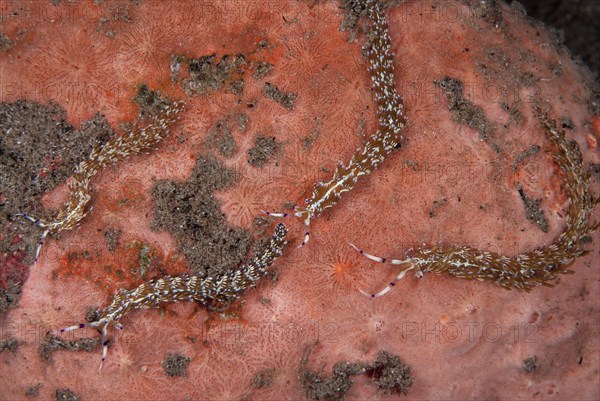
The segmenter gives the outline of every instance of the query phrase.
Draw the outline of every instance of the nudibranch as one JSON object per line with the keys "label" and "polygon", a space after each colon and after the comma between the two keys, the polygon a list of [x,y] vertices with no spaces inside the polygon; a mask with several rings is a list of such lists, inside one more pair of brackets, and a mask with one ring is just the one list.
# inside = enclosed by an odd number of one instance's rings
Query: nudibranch
{"label": "nudibranch", "polygon": [[408,250],[405,259],[388,259],[372,255],[351,244],[353,248],[366,257],[380,263],[388,263],[400,266],[400,273],[381,292],[370,294],[360,290],[364,295],[374,298],[385,294],[412,269],[420,279],[425,272],[450,275],[460,278],[492,282],[506,289],[516,289],[529,290],[540,285],[553,286],[552,281],[558,278],[559,274],[574,273],[566,268],[577,258],[590,252],[582,248],[584,238],[600,227],[600,223],[589,224],[593,208],[600,202],[600,198],[594,199],[590,191],[590,173],[584,171],[581,152],[577,143],[566,141],[564,130],[558,129],[555,122],[548,119],[547,115],[541,114],[540,120],[549,141],[557,148],[557,152],[552,154],[553,159],[565,180],[564,190],[569,202],[566,214],[565,228],[552,244],[535,250],[510,257],[466,246],[444,245],[436,245]]}
{"label": "nudibranch", "polygon": [[106,358],[108,347],[108,326],[113,325],[119,329],[124,329],[119,321],[129,312],[136,309],[143,309],[156,308],[165,303],[188,302],[194,301],[204,305],[221,304],[229,304],[248,288],[252,287],[266,274],[268,269],[281,254],[286,242],[287,228],[281,223],[276,226],[273,234],[268,244],[262,248],[250,262],[234,270],[215,277],[203,277],[191,275],[165,276],[145,282],[136,288],[129,290],[121,289],[108,306],[99,312],[97,320],[90,323],[81,323],[48,333],[54,335],[88,327],[97,329],[101,333],[102,349],[101,369]]}
{"label": "nudibranch", "polygon": [[111,164],[120,162],[132,155],[154,148],[166,135],[169,129],[177,120],[179,114],[183,109],[184,101],[169,102],[160,98],[155,110],[146,117],[142,122],[127,130],[123,135],[112,138],[106,144],[97,144],[92,150],[88,158],[77,166],[72,178],[66,183],[70,192],[69,198],[59,212],[49,222],[25,214],[21,215],[40,227],[44,229],[37,247],[34,260],[37,261],[44,242],[48,235],[58,235],[61,231],[74,229],[92,210],[90,203],[92,198],[91,191],[91,182],[96,174]]}
{"label": "nudibranch", "polygon": [[387,19],[378,0],[368,0],[363,3],[364,10],[371,21],[371,31],[368,42],[364,45],[364,50],[369,62],[369,71],[378,108],[378,115],[379,125],[377,131],[368,140],[363,147],[358,148],[346,166],[340,161],[331,180],[318,182],[314,185],[311,196],[306,199],[304,207],[294,206],[294,213],[263,212],[274,217],[283,217],[294,216],[303,220],[307,228],[301,246],[305,245],[310,237],[309,225],[312,219],[319,215],[325,210],[336,205],[343,193],[352,189],[360,177],[369,174],[377,168],[395,148],[399,148],[403,140],[402,133],[407,123],[403,110],[403,103],[396,90],[393,59],[395,55],[391,51],[391,41],[389,36]]}

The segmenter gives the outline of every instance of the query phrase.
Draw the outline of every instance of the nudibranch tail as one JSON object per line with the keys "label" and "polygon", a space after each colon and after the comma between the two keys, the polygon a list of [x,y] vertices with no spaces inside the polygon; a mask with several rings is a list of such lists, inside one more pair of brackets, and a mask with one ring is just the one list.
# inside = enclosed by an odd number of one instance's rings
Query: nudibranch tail
{"label": "nudibranch tail", "polygon": [[123,135],[114,137],[104,144],[97,144],[92,150],[88,158],[77,166],[73,175],[66,185],[70,191],[69,198],[62,208],[52,220],[46,221],[23,214],[20,214],[44,230],[35,252],[34,262],[37,261],[44,242],[48,235],[55,235],[64,230],[74,229],[92,210],[90,204],[91,198],[91,181],[97,173],[109,165],[119,162],[130,156],[155,147],[167,134],[169,129],[177,120],[179,114],[183,109],[184,101],[169,102],[163,101],[156,112],[149,114],[144,125],[138,125],[126,131]]}
{"label": "nudibranch tail", "polygon": [[99,312],[99,316],[97,320],[87,324],[78,324],[49,333],[54,335],[88,327],[94,328],[101,332],[102,340],[102,353],[101,368],[106,358],[108,346],[108,328],[111,324],[122,330],[119,320],[129,312],[136,309],[143,309],[156,308],[166,302],[188,302],[195,301],[205,305],[216,303],[227,304],[239,297],[242,292],[256,284],[260,278],[266,274],[268,269],[281,254],[286,242],[287,228],[281,223],[276,226],[273,234],[268,244],[248,263],[233,271],[214,277],[205,277],[185,275],[171,276],[166,276],[146,282],[134,289],[130,290],[121,289],[114,298],[110,305]]}
{"label": "nudibranch tail", "polygon": [[569,201],[565,221],[565,229],[551,245],[510,257],[465,246],[439,245],[412,249],[407,253],[411,256],[403,260],[393,259],[389,260],[368,254],[351,244],[355,249],[368,258],[379,263],[387,262],[398,265],[407,265],[387,287],[375,294],[365,294],[371,297],[381,296],[386,293],[410,270],[415,270],[418,277],[424,272],[432,272],[438,274],[448,274],[459,278],[474,279],[496,283],[503,288],[529,290],[540,285],[553,286],[552,281],[557,279],[560,274],[574,273],[566,268],[577,258],[586,255],[589,251],[582,248],[585,237],[600,227],[600,223],[589,224],[593,209],[598,203],[598,199],[594,199],[590,191],[590,174],[584,172],[581,152],[576,142],[570,142],[566,140],[564,131],[558,129],[554,121],[550,121],[546,115],[541,115],[540,120],[547,137],[558,150],[552,156],[565,180],[564,191]]}
{"label": "nudibranch tail", "polygon": [[[386,17],[380,6],[379,1],[367,0],[363,4],[371,21],[372,39],[368,41],[364,48],[369,62],[369,70],[378,107],[379,125],[375,134],[371,136],[362,148],[358,148],[347,164],[340,162],[330,180],[317,182],[313,187],[311,195],[306,199],[304,208],[297,207],[293,215],[304,220],[307,229],[301,246],[305,245],[310,237],[310,221],[327,209],[336,205],[343,193],[352,190],[360,177],[369,174],[377,168],[393,150],[399,147],[403,139],[401,133],[407,123],[403,110],[402,101],[395,87],[393,56],[390,50],[391,44]],[[288,213],[266,213],[272,216],[279,217],[288,216]]]}

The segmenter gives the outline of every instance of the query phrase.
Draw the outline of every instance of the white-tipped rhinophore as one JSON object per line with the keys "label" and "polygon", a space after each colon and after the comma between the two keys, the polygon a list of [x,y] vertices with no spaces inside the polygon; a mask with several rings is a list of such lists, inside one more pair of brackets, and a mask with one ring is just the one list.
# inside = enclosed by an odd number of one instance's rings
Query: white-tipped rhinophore
{"label": "white-tipped rhinophore", "polygon": [[423,273],[418,267],[410,258],[403,260],[379,257],[368,253],[359,248],[355,245],[349,242],[349,245],[358,252],[369,259],[379,263],[386,263],[394,265],[406,265],[394,279],[388,283],[389,284],[380,291],[376,293],[369,293],[359,288],[359,291],[364,295],[372,299],[382,296],[389,292],[396,284],[400,280],[405,276],[408,271],[415,269],[415,273],[416,277],[421,278],[423,277]]}

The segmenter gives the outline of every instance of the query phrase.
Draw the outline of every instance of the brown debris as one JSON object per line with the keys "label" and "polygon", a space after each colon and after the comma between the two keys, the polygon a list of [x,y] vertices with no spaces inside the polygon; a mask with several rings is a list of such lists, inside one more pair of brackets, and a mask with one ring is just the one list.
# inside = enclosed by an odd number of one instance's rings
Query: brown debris
{"label": "brown debris", "polygon": [[13,48],[14,46],[14,41],[13,41],[7,36],[4,33],[0,32],[0,52],[6,52]]}
{"label": "brown debris", "polygon": [[250,234],[242,229],[229,226],[220,208],[220,204],[213,195],[214,190],[228,188],[237,181],[235,172],[224,167],[220,161],[205,155],[198,155],[195,167],[189,179],[184,182],[165,180],[158,181],[153,190],[155,206],[152,228],[156,230],[166,230],[175,236],[179,250],[183,253],[195,273],[204,276],[210,274],[221,274],[233,269],[243,261],[249,248]]}
{"label": "brown debris", "polygon": [[[532,199],[525,193],[520,182],[515,177],[515,185],[525,207],[525,214],[527,219],[537,225],[543,232],[547,233],[549,229],[549,223],[540,207],[541,199]],[[518,164],[524,159],[536,154],[540,151],[540,146],[534,145],[519,154],[516,158],[513,164],[513,172],[517,173]]]}
{"label": "brown debris", "polygon": [[262,79],[267,76],[271,73],[274,67],[271,63],[264,61],[266,62],[259,62],[257,63],[255,72],[253,73],[253,77],[256,79]]}
{"label": "brown debris", "polygon": [[89,352],[97,350],[97,348],[101,346],[101,338],[85,338],[78,340],[63,340],[56,336],[49,334],[48,333],[38,348],[39,353],[43,360],[47,361],[51,359],[51,354],[55,351],[61,349],[72,351],[80,351],[80,350]]}
{"label": "brown debris", "polygon": [[447,76],[439,80],[433,81],[437,86],[444,90],[447,96],[448,103],[448,109],[451,113],[454,121],[457,123],[466,125],[470,128],[475,129],[480,133],[481,139],[487,142],[497,154],[500,150],[497,145],[493,143],[490,137],[494,130],[492,125],[485,116],[481,107],[477,106],[463,96],[463,84],[459,79],[453,78]]}
{"label": "brown debris", "polygon": [[56,400],[59,401],[76,401],[80,400],[80,397],[74,392],[68,388],[65,388],[61,389],[57,389],[55,395]]}
{"label": "brown debris", "polygon": [[531,357],[524,360],[523,363],[524,370],[528,373],[532,373],[536,371],[538,369],[537,358],[535,355]]}
{"label": "brown debris", "polygon": [[0,342],[0,352],[3,352],[4,350],[8,350],[12,352],[13,353],[15,353],[16,349],[18,348],[19,344],[18,340],[13,337],[12,337],[2,342]]}
{"label": "brown debris", "polygon": [[268,161],[276,151],[278,147],[278,143],[276,142],[275,137],[267,137],[261,134],[259,134],[255,139],[255,145],[248,150],[248,163],[255,167],[263,167]]}
{"label": "brown debris", "polygon": [[365,373],[365,368],[364,364],[358,363],[339,362],[334,365],[332,373],[329,377],[325,377],[322,373],[318,373],[304,368],[300,376],[300,381],[307,397],[314,400],[321,400],[323,399],[335,401],[340,401],[345,399],[347,393],[350,389],[353,383],[349,376]]}
{"label": "brown debris", "polygon": [[360,362],[339,362],[334,365],[331,376],[324,376],[322,371],[319,373],[305,368],[315,344],[308,348],[301,362],[299,377],[300,383],[304,389],[307,397],[314,400],[324,400],[339,401],[344,400],[353,383],[349,377],[360,374],[366,374],[371,377],[371,382],[380,389],[392,393],[397,393],[406,395],[414,380],[412,376],[410,367],[402,362],[399,357],[381,350],[376,360],[371,364]]}
{"label": "brown debris", "polygon": [[414,379],[411,375],[411,368],[402,362],[399,357],[388,353],[385,351],[380,351],[378,358],[374,362],[369,369],[369,373],[372,377],[373,383],[377,385],[379,389],[385,390],[394,393],[406,395],[409,388],[413,385]]}
{"label": "brown debris", "polygon": [[171,353],[161,362],[165,375],[169,377],[185,377],[187,374],[187,367],[191,360],[190,358],[179,354]]}
{"label": "brown debris", "polygon": [[221,119],[215,123],[215,126],[209,131],[205,140],[205,144],[211,149],[216,148],[220,154],[228,158],[232,157],[237,151],[238,147],[232,134],[227,119]]}
{"label": "brown debris", "polygon": [[121,234],[121,230],[119,229],[115,229],[107,228],[104,232],[105,239],[109,252],[114,253],[119,243],[119,241]]}
{"label": "brown debris", "polygon": [[540,208],[541,198],[533,199],[526,195],[520,183],[516,182],[517,189],[525,207],[525,214],[527,219],[537,225],[539,229],[545,233],[547,233],[549,229],[549,224],[543,212]]}
{"label": "brown debris", "polygon": [[265,83],[263,90],[263,95],[268,98],[279,104],[288,110],[293,110],[295,100],[298,94],[290,92],[285,92],[281,90],[274,85],[270,83]]}
{"label": "brown debris", "polygon": [[[188,95],[197,94],[205,94],[213,92],[223,88],[235,94],[241,94],[244,86],[243,71],[241,67],[247,63],[246,58],[242,54],[232,55],[224,55],[218,62],[216,54],[214,54],[189,59],[187,65],[188,73],[190,78],[183,80],[182,87]],[[181,57],[172,59],[171,66],[172,75],[178,75],[178,64],[182,63]]]}
{"label": "brown debris", "polygon": [[28,387],[25,391],[25,395],[28,397],[37,397],[39,394],[39,389],[44,385],[41,383],[36,383],[38,384]]}

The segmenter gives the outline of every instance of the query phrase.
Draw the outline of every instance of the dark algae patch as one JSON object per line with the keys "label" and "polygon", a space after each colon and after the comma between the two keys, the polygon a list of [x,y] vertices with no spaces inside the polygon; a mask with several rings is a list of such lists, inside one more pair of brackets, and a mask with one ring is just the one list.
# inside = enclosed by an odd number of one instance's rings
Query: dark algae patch
{"label": "dark algae patch", "polygon": [[269,63],[270,62],[262,61],[264,62],[259,62],[256,64],[256,68],[252,76],[256,79],[262,79],[267,76],[271,73],[274,67],[273,64]]}
{"label": "dark algae patch", "polygon": [[262,135],[258,135],[255,139],[253,147],[248,150],[248,163],[255,167],[262,167],[269,161],[272,156],[276,151],[278,147],[275,137],[267,137]]}
{"label": "dark algae patch", "polygon": [[300,376],[300,381],[305,391],[306,396],[310,399],[317,400],[324,400],[339,401],[344,400],[353,383],[350,377],[354,375],[365,373],[365,365],[361,363],[338,362],[334,365],[332,373],[327,377],[320,373],[308,369],[303,370]]}
{"label": "dark algae patch", "polygon": [[446,76],[439,80],[433,82],[446,93],[448,104],[448,109],[451,113],[453,120],[457,123],[466,125],[470,128],[475,129],[480,133],[482,140],[486,141],[494,150],[498,154],[500,150],[496,144],[492,143],[490,136],[493,132],[492,124],[488,121],[483,112],[482,108],[474,104],[464,97],[463,89],[463,85],[460,80]]}
{"label": "dark algae patch", "polygon": [[119,244],[119,240],[121,235],[121,230],[117,228],[113,229],[114,228],[107,228],[104,232],[105,240],[108,250],[112,253],[114,253],[116,249]]}
{"label": "dark algae patch", "polygon": [[295,101],[297,94],[290,92],[285,92],[278,88],[274,85],[270,83],[265,83],[263,90],[263,94],[266,98],[270,99],[279,104],[288,110],[293,110]]}
{"label": "dark algae patch", "polygon": [[306,365],[314,346],[310,346],[301,362],[299,377],[300,383],[304,390],[307,398],[315,400],[322,400],[339,401],[344,400],[353,383],[350,376],[365,374],[371,378],[371,382],[381,390],[386,392],[406,395],[414,380],[412,376],[410,367],[402,362],[399,357],[381,350],[376,360],[371,364],[360,362],[339,362],[334,365],[330,375],[324,375],[322,371],[318,372],[307,369]]}
{"label": "dark algae patch", "polygon": [[[244,86],[244,80],[242,76],[244,72],[242,67],[247,64],[247,60],[242,54],[230,55],[224,55],[219,61],[215,53],[209,55],[187,59],[187,72],[190,77],[182,81],[182,86],[188,95],[197,94],[207,94],[219,90],[223,88],[228,91],[235,94],[241,94]],[[173,80],[178,80],[181,66],[186,60],[184,56],[173,56],[171,63],[171,75]]]}
{"label": "dark algae patch", "polygon": [[101,345],[101,338],[85,338],[78,340],[64,340],[56,336],[48,334],[40,344],[38,350],[41,357],[44,361],[49,361],[53,352],[58,350],[79,351],[96,351]]}
{"label": "dark algae patch", "polygon": [[221,155],[227,158],[230,158],[236,154],[238,150],[238,146],[233,133],[241,134],[246,132],[248,128],[249,118],[247,114],[243,113],[235,113],[225,116],[218,120],[208,132],[204,141],[204,143],[208,149],[216,151]]}
{"label": "dark algae patch", "polygon": [[545,217],[544,212],[540,208],[541,198],[533,199],[526,195],[520,183],[516,182],[517,189],[525,207],[525,214],[527,219],[535,224],[545,233],[547,233],[549,229],[549,223]]}
{"label": "dark algae patch", "polygon": [[147,118],[155,115],[159,115],[170,106],[169,100],[161,95],[159,91],[152,90],[145,84],[140,84],[136,95],[133,99],[136,104],[140,107],[140,118]]}
{"label": "dark algae patch", "polygon": [[[549,229],[549,223],[540,207],[541,199],[532,199],[526,194],[520,182],[515,177],[515,185],[517,190],[524,205],[526,218],[538,226],[543,232],[547,233]],[[516,175],[519,163],[526,158],[535,155],[540,151],[540,146],[535,145],[520,153],[513,164],[513,171]]]}
{"label": "dark algae patch", "polygon": [[22,264],[17,271],[12,271],[8,263],[4,267],[3,274],[6,274],[7,280],[6,289],[0,287],[0,314],[16,303],[20,297],[23,280],[28,276],[28,267]]}
{"label": "dark algae patch", "polygon": [[414,380],[411,374],[411,368],[402,362],[399,357],[388,353],[384,351],[380,351],[378,358],[373,363],[368,370],[368,374],[372,377],[372,382],[380,389],[393,393],[398,393],[406,395]]}
{"label": "dark algae patch", "polygon": [[0,342],[0,352],[4,352],[2,351],[8,350],[14,353],[17,349],[19,345],[19,341],[12,337],[2,342]]}
{"label": "dark algae patch", "polygon": [[169,377],[183,377],[187,375],[187,367],[191,360],[191,359],[182,355],[178,354],[171,353],[163,360],[161,364],[163,368],[165,375]]}
{"label": "dark algae patch", "polygon": [[41,383],[36,383],[38,384],[28,387],[25,391],[25,395],[28,397],[37,397],[39,394],[39,389],[44,385]]}
{"label": "dark algae patch", "polygon": [[230,125],[227,119],[223,119],[216,122],[213,128],[209,131],[205,140],[207,147],[218,150],[220,154],[228,158],[232,157],[237,151],[238,147],[232,134],[231,131]]}
{"label": "dark algae patch", "polygon": [[158,181],[153,190],[155,201],[154,218],[152,224],[153,229],[169,231],[175,236],[179,250],[184,254],[195,273],[202,276],[220,274],[233,269],[243,261],[249,248],[250,234],[242,229],[229,226],[217,200],[212,196],[215,190],[228,188],[237,181],[235,172],[224,167],[221,162],[208,155],[198,155],[195,167],[189,179],[184,182],[165,180]]}
{"label": "dark algae patch", "polygon": [[0,32],[0,52],[6,52],[13,48],[14,46],[14,42],[7,36],[4,33]]}
{"label": "dark algae patch", "polygon": [[[172,81],[179,83],[188,95],[203,94],[209,94],[221,90],[230,93],[241,95],[245,85],[244,74],[251,71],[254,79],[261,80],[270,75],[274,69],[274,65],[267,61],[256,59],[256,52],[254,51],[245,55],[240,53],[236,54],[226,54],[221,57],[214,53],[193,58],[189,58],[183,55],[172,55],[170,65],[170,76]],[[258,51],[269,45],[262,46],[262,41],[257,50]]]}
{"label": "dark algae patch", "polygon": [[524,370],[528,373],[532,373],[536,371],[538,367],[537,361],[537,357],[535,355],[529,358],[528,358],[523,361],[523,366]]}

